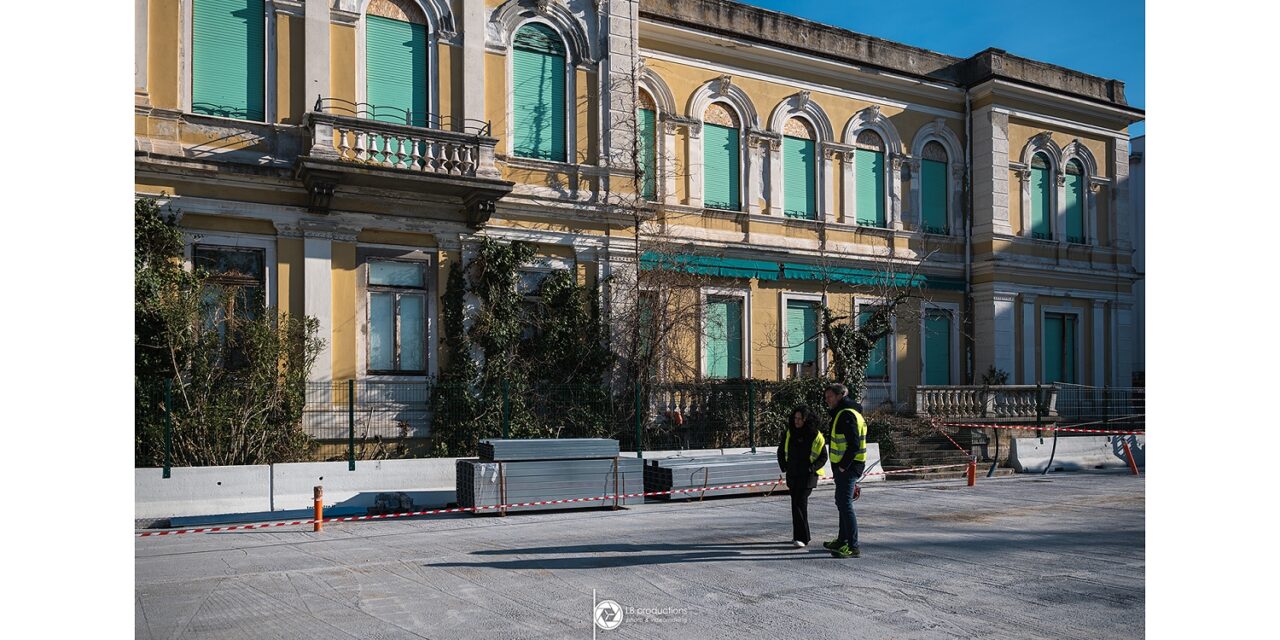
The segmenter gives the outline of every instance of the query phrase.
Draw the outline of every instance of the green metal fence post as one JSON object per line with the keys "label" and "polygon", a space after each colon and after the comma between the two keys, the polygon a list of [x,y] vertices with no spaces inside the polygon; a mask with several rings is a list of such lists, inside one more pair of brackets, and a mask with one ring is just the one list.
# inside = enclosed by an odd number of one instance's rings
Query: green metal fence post
{"label": "green metal fence post", "polygon": [[511,438],[511,426],[512,420],[510,390],[510,384],[509,380],[504,380],[503,387],[503,404],[504,426],[504,438]]}
{"label": "green metal fence post", "polygon": [[754,380],[748,379],[748,414],[749,440],[752,454],[756,453],[755,426],[755,403]]}
{"label": "green metal fence post", "polygon": [[635,440],[636,452],[638,458],[643,458],[643,446],[641,437],[642,433],[641,402],[641,390],[639,381],[634,382],[634,418]]}
{"label": "green metal fence post", "polygon": [[165,447],[163,473],[162,477],[166,479],[171,478],[172,435],[173,426],[172,413],[172,379],[166,379],[164,386],[165,418],[165,424],[164,447]]}
{"label": "green metal fence post", "polygon": [[350,472],[355,470],[354,433],[354,398],[355,394],[354,385],[354,379],[350,379],[347,386],[348,422],[348,464]]}

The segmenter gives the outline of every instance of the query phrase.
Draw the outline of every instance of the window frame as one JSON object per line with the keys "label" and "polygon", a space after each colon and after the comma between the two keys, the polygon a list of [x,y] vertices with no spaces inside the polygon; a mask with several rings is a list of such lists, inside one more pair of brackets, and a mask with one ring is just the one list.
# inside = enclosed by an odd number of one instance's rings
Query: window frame
{"label": "window frame", "polygon": [[[426,102],[428,110],[425,128],[432,128],[433,117],[438,124],[440,112],[439,97],[439,58],[440,44],[439,27],[434,22],[431,12],[427,11],[415,1],[425,18],[426,36]],[[355,67],[356,103],[368,103],[367,48],[367,21],[369,4],[365,4],[356,22]]]}
{"label": "window frame", "polygon": [[[506,47],[505,64],[505,84],[506,136],[502,143],[506,146],[502,158],[528,163],[555,165],[578,165],[577,134],[577,85],[576,78],[580,63],[568,38],[554,23],[539,16],[533,16],[522,19],[511,29]],[[522,156],[516,154],[514,144],[515,137],[514,84],[514,65],[515,37],[520,30],[532,23],[542,24],[550,29],[560,37],[565,53],[565,71],[566,77],[564,102],[561,106],[565,111],[565,142],[566,156],[563,161]]]}
{"label": "window frame", "polygon": [[[1045,149],[1038,149],[1033,151],[1026,166],[1028,188],[1027,212],[1026,214],[1027,226],[1023,233],[1030,239],[1046,242],[1056,242],[1060,240],[1057,229],[1058,225],[1058,211],[1059,207],[1057,186],[1060,170],[1055,159],[1050,151]],[[1044,213],[1048,230],[1048,237],[1037,237],[1034,228],[1034,218],[1032,209],[1035,201],[1034,184],[1035,158],[1041,155],[1045,160],[1047,175],[1047,183],[1046,188],[1047,200]]]}
{"label": "window frame", "polygon": [[741,287],[722,287],[704,286],[699,289],[697,355],[699,363],[699,377],[703,380],[721,380],[730,378],[709,377],[708,364],[709,351],[706,340],[708,335],[707,318],[708,302],[709,298],[737,298],[742,301],[741,328],[742,343],[741,348],[742,365],[741,378],[752,378],[751,329],[751,293],[749,288]]}
{"label": "window frame", "polygon": [[[417,381],[437,375],[439,363],[438,280],[439,275],[438,262],[434,250],[382,244],[358,243],[356,251],[356,312],[360,323],[356,343],[357,377],[391,382],[402,381]],[[425,369],[421,372],[412,372],[370,369],[371,350],[369,344],[371,336],[371,292],[386,291],[398,288],[383,285],[369,286],[369,262],[407,262],[422,265],[424,280],[423,294],[425,298],[424,317],[424,331]],[[397,339],[396,350],[397,363],[399,358],[399,343]],[[399,288],[408,291],[420,291],[412,288]],[[399,331],[399,322],[397,317],[397,335]]]}
{"label": "window frame", "polygon": [[[424,261],[395,258],[371,257],[363,262],[364,270],[363,279],[365,287],[365,349],[364,356],[365,372],[371,376],[387,375],[394,376],[425,376],[430,369],[431,355],[429,351],[430,341],[429,337],[430,321],[428,300],[430,296],[428,266]],[[374,294],[389,294],[395,294],[395,305],[393,309],[394,327],[393,359],[394,369],[375,369],[372,365],[372,350],[369,342],[372,338],[372,298]],[[402,348],[400,298],[405,295],[421,295],[423,299],[423,369],[401,369],[400,365]],[[412,264],[420,269],[423,280],[423,287],[417,287],[394,285],[376,285],[370,282],[371,271],[370,265],[375,262]]]}
{"label": "window frame", "polygon": [[[924,138],[920,148],[921,152],[913,167],[919,169],[911,175],[915,194],[916,229],[923,234],[950,236],[955,235],[953,192],[958,185],[953,175],[954,158],[947,141],[937,134],[929,134]],[[925,212],[926,193],[924,177],[925,162],[938,162],[925,157],[924,150],[931,144],[938,144],[947,160],[943,163],[943,175],[944,207],[943,216],[944,230],[940,232],[925,226]]]}
{"label": "window frame", "polygon": [[264,37],[264,120],[241,119],[222,116],[195,113],[193,109],[194,79],[193,65],[194,61],[194,16],[194,5],[197,0],[181,0],[180,17],[182,38],[179,47],[179,55],[182,61],[180,66],[179,101],[181,111],[185,114],[203,118],[209,118],[230,123],[248,123],[271,124],[277,122],[277,97],[275,89],[277,85],[277,21],[276,14],[281,10],[275,6],[274,0],[263,0],[265,28]]}
{"label": "window frame", "polygon": [[[868,391],[873,388],[885,392],[891,401],[897,402],[898,359],[897,344],[899,334],[897,329],[898,313],[890,316],[891,333],[886,336],[886,378],[865,378],[865,386]],[[856,327],[861,327],[861,314],[864,307],[873,307],[884,306],[884,300],[875,298],[854,296],[852,305],[854,310],[853,317]],[[864,398],[869,395],[864,393]]]}
{"label": "window frame", "polygon": [[951,321],[949,353],[951,385],[957,385],[962,378],[960,367],[960,304],[945,302],[927,302],[922,304],[919,323],[920,348],[920,373],[919,377],[920,385],[927,386],[926,377],[927,370],[926,329],[926,321],[930,312],[945,312],[950,314]]}
{"label": "window frame", "polygon": [[1045,378],[1045,320],[1050,315],[1073,315],[1076,331],[1075,340],[1074,369],[1076,382],[1066,384],[1078,384],[1083,378],[1085,350],[1082,343],[1084,332],[1083,321],[1085,311],[1072,306],[1066,305],[1041,305],[1038,313],[1039,322],[1036,328],[1037,334],[1037,372],[1036,379],[1043,384],[1050,384]]}
{"label": "window frame", "polygon": [[[748,131],[744,114],[732,101],[724,99],[712,99],[699,115],[700,129],[697,143],[701,145],[701,154],[702,166],[700,171],[702,208],[708,210],[735,213],[746,213],[749,209],[748,199],[744,191],[748,177],[746,136]],[[717,103],[730,110],[737,119],[737,125],[734,129],[737,133],[737,168],[738,172],[737,209],[726,209],[708,205],[707,200],[707,173],[706,169],[707,147],[706,130],[707,126],[725,126],[706,122],[706,110]]]}
{"label": "window frame", "polygon": [[[823,306],[827,304],[827,296],[820,293],[816,294],[785,291],[780,292],[779,323],[779,345],[778,354],[779,370],[783,380],[799,378],[791,375],[790,367],[792,363],[787,363],[787,351],[789,343],[787,338],[788,330],[788,309],[791,301],[812,303],[816,306]],[[816,343],[815,376],[822,376],[826,374],[828,367],[827,345],[821,330],[821,314],[817,314],[816,323],[817,330]]]}

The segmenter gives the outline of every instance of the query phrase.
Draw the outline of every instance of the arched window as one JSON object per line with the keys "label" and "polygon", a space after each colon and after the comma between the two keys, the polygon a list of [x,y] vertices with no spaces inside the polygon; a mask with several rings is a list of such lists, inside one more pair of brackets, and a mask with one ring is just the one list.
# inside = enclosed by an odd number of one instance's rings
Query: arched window
{"label": "arched window", "polygon": [[880,135],[869,129],[865,129],[857,134],[854,167],[856,195],[856,220],[858,225],[886,228],[885,187],[885,145]]}
{"label": "arched window", "polygon": [[807,219],[816,219],[817,209],[817,169],[815,136],[812,129],[807,122],[800,118],[790,118],[785,122],[782,149],[783,193],[783,207],[785,216]]}
{"label": "arched window", "polygon": [[703,138],[704,142],[704,206],[709,208],[738,211],[741,205],[740,190],[740,126],[738,118],[732,109],[721,103],[711,103],[704,112]]}
{"label": "arched window", "polygon": [[1085,184],[1083,167],[1078,160],[1072,159],[1066,164],[1065,171],[1065,234],[1068,242],[1082,244],[1086,242],[1084,227]]}
{"label": "arched window", "polygon": [[566,84],[566,52],[563,40],[552,28],[540,23],[529,23],[519,29],[514,35],[512,57],[512,83],[513,151],[516,156],[563,162],[567,161]]}
{"label": "arched window", "polygon": [[1053,182],[1052,170],[1048,160],[1043,153],[1036,153],[1032,159],[1030,170],[1030,199],[1031,211],[1030,220],[1032,237],[1039,239],[1052,239],[1051,226],[1052,207],[1051,193]]}
{"label": "arched window", "polygon": [[266,24],[263,0],[194,0],[192,8],[191,112],[247,120],[262,121],[266,119],[265,55],[266,49]]}
{"label": "arched window", "polygon": [[949,234],[948,215],[948,155],[943,145],[936,141],[930,141],[924,145],[920,166],[921,229],[928,233]]}
{"label": "arched window", "polygon": [[645,200],[654,201],[657,197],[657,131],[656,127],[658,110],[651,96],[642,89],[639,93],[639,104],[637,112],[637,168],[641,173],[639,188],[640,194]]}
{"label": "arched window", "polygon": [[412,0],[374,0],[369,5],[365,19],[365,63],[366,97],[369,117],[375,120],[424,127],[429,125],[428,87],[430,75],[428,69],[428,31],[426,18]]}

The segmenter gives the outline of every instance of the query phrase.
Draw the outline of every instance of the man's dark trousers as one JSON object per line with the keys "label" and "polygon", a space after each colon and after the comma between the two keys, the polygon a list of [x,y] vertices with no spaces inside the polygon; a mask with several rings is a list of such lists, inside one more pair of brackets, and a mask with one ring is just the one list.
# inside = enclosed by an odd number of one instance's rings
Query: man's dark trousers
{"label": "man's dark trousers", "polygon": [[838,540],[847,543],[852,547],[858,547],[858,535],[856,518],[853,507],[853,498],[854,486],[859,477],[856,467],[862,465],[856,465],[847,472],[842,472],[838,466],[833,465],[833,469],[835,485],[835,500],[839,516],[839,527]]}

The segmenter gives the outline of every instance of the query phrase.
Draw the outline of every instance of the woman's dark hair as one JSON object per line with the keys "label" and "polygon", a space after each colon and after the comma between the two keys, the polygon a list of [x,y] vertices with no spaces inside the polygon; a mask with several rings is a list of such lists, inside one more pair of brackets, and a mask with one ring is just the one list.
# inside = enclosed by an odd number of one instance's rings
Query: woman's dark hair
{"label": "woman's dark hair", "polygon": [[788,428],[793,428],[794,420],[796,414],[801,414],[803,421],[803,430],[805,434],[811,437],[816,435],[819,431],[820,427],[820,423],[819,416],[807,405],[798,405],[789,416]]}

